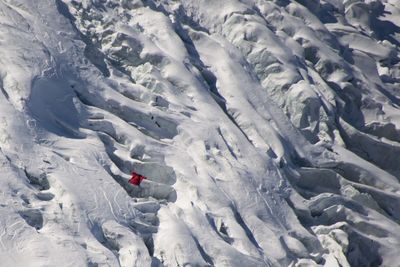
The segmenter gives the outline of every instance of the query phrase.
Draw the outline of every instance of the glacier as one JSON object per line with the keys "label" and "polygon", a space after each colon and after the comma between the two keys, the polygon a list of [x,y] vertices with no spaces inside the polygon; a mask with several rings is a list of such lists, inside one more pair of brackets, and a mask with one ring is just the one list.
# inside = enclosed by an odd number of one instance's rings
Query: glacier
{"label": "glacier", "polygon": [[[397,0],[114,0],[0,0],[0,259],[0,266],[342,266],[397,266],[400,260],[400,8]],[[148,177],[139,187],[130,185],[128,181],[133,170]]]}

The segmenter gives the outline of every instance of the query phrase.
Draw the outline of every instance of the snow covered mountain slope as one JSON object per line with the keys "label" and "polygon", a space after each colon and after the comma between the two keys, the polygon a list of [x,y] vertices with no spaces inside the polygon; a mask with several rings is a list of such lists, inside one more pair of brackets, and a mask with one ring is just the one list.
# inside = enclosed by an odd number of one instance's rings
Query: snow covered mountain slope
{"label": "snow covered mountain slope", "polygon": [[[272,1],[256,0],[142,0],[0,0],[0,236],[0,266],[397,266],[400,261],[400,55],[400,7],[397,0],[276,0]],[[128,182],[132,170],[148,177],[138,188]]]}

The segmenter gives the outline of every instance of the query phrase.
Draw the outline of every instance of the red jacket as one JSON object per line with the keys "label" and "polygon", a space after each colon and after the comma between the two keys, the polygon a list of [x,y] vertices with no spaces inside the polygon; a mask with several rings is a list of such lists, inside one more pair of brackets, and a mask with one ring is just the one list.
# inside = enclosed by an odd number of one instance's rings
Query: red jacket
{"label": "red jacket", "polygon": [[146,177],[139,174],[135,172],[132,172],[132,176],[130,180],[129,179],[129,183],[137,186],[141,184],[140,183],[145,179],[147,179]]}

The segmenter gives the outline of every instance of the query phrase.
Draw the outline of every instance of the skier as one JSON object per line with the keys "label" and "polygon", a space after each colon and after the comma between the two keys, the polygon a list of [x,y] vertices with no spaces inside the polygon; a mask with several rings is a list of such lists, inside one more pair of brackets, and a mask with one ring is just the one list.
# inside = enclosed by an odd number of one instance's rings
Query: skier
{"label": "skier", "polygon": [[145,179],[147,179],[147,177],[141,175],[133,171],[132,172],[132,176],[130,180],[129,179],[129,183],[137,186],[140,186],[140,183]]}

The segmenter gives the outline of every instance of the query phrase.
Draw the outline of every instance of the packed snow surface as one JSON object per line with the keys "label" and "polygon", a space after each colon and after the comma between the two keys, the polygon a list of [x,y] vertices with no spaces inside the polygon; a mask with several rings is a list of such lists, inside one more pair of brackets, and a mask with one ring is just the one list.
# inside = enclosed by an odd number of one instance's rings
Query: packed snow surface
{"label": "packed snow surface", "polygon": [[[176,0],[0,0],[0,266],[212,266],[400,266],[400,6],[397,0]],[[138,188],[127,182],[133,170],[148,177]]]}

